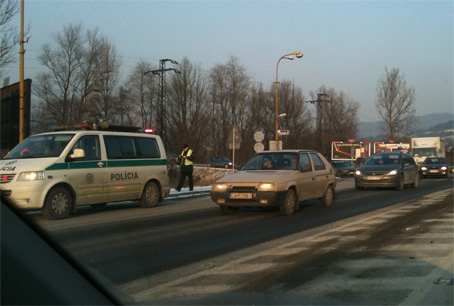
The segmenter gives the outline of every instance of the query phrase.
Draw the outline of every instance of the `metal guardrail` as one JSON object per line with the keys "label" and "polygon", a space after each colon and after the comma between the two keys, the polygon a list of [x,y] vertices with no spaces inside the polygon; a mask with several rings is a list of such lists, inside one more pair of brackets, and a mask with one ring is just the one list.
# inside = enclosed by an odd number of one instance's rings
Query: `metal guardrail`
{"label": "metal guardrail", "polygon": [[210,189],[196,189],[198,190],[189,191],[185,191],[183,190],[179,192],[177,191],[173,191],[168,195],[167,195],[166,199],[170,199],[187,197],[196,196],[209,195],[210,193]]}

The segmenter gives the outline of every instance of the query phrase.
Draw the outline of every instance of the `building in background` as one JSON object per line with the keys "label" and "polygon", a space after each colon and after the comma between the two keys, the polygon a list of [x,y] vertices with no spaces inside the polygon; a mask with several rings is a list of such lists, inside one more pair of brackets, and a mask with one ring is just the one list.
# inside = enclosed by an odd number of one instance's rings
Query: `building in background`
{"label": "building in background", "polygon": [[[10,150],[19,143],[20,136],[19,130],[20,118],[20,103],[19,99],[20,95],[20,82],[1,88],[0,99],[0,116],[1,120],[0,131],[0,157],[3,157]],[[24,84],[24,138],[30,136],[30,116],[31,94],[31,79],[25,79]]]}

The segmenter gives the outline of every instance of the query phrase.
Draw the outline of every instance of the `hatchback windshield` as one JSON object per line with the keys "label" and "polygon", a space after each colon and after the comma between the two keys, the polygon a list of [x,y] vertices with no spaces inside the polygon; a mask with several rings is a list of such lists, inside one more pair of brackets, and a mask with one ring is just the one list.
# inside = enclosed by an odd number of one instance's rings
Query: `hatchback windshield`
{"label": "hatchback windshield", "polygon": [[59,157],[63,150],[75,134],[49,134],[47,135],[33,136],[28,138],[13,149],[5,158],[6,159],[36,158],[49,157]]}
{"label": "hatchback windshield", "polygon": [[267,153],[265,154],[258,154],[253,156],[246,164],[241,170],[297,170],[297,154],[293,153]]}

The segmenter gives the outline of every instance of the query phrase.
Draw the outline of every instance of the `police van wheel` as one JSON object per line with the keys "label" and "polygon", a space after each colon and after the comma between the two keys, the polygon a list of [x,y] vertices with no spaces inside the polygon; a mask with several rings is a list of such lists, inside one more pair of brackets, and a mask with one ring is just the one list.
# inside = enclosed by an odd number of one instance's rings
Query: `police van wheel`
{"label": "police van wheel", "polygon": [[144,189],[142,197],[139,202],[140,206],[146,208],[155,207],[157,204],[159,200],[160,193],[159,188],[155,182],[148,182]]}
{"label": "police van wheel", "polygon": [[62,219],[67,218],[70,214],[74,205],[74,201],[71,192],[67,188],[63,187],[57,187],[52,189],[49,193],[46,198],[44,208],[43,206],[42,212],[43,216],[49,219]]}

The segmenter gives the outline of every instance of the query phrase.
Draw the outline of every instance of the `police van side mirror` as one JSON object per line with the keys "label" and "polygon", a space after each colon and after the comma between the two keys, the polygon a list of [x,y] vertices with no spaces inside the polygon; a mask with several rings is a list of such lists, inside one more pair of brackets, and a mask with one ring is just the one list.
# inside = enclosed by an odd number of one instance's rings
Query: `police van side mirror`
{"label": "police van side mirror", "polygon": [[86,157],[85,156],[85,151],[82,149],[74,149],[73,155],[72,153],[67,159],[72,160],[82,158]]}

